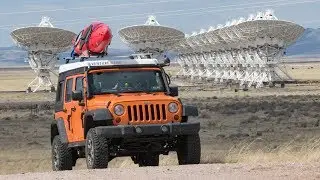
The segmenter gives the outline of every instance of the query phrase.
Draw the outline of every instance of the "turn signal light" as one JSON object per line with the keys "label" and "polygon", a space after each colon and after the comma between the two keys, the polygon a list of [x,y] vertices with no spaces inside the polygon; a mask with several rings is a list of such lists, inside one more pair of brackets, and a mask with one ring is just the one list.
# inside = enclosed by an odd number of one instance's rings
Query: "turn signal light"
{"label": "turn signal light", "polygon": [[120,119],[119,117],[115,119],[116,123],[120,123],[121,121],[121,117]]}

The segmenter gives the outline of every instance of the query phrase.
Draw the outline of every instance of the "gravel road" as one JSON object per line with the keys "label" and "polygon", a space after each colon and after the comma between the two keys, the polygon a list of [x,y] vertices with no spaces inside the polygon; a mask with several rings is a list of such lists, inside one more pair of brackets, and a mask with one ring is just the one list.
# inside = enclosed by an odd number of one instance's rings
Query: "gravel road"
{"label": "gravel road", "polygon": [[253,165],[245,164],[206,164],[196,165],[174,166],[151,167],[137,168],[112,168],[100,170],[80,170],[57,172],[33,173],[20,174],[0,176],[0,179],[44,179],[48,180],[53,179],[113,179],[113,180],[120,179],[140,180],[147,179],[181,179],[185,180],[190,179],[253,179],[267,179],[265,180],[274,179],[320,179],[320,164],[301,164],[293,163],[291,164],[257,164]]}

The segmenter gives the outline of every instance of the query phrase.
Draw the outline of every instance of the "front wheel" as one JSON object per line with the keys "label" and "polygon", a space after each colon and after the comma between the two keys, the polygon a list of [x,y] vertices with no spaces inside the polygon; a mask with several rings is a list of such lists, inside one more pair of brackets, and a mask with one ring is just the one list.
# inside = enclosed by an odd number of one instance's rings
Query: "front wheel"
{"label": "front wheel", "polygon": [[198,164],[200,163],[201,151],[201,147],[199,134],[195,134],[197,135],[188,135],[180,136],[178,137],[177,148],[177,152],[179,165],[190,164]]}
{"label": "front wheel", "polygon": [[108,150],[108,142],[106,138],[97,135],[95,130],[94,128],[90,128],[87,134],[85,149],[85,151],[87,166],[88,169],[98,169],[107,168],[108,166],[108,155],[109,157]]}

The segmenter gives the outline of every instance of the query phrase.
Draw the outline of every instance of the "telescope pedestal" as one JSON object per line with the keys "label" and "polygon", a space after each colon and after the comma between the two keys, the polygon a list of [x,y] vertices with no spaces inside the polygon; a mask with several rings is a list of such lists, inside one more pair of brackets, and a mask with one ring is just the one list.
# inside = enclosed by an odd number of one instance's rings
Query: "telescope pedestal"
{"label": "telescope pedestal", "polygon": [[26,91],[27,93],[34,92],[38,91],[40,89],[38,88],[44,87],[44,90],[52,92],[56,91],[55,90],[55,88],[50,78],[50,70],[48,69],[42,69],[41,68],[40,73],[37,74],[37,77],[30,82]]}

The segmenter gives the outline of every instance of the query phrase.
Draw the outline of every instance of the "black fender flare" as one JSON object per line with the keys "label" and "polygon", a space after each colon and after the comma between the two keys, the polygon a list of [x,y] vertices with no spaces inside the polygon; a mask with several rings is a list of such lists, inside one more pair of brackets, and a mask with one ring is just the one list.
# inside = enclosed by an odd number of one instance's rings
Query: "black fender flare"
{"label": "black fender flare", "polygon": [[110,111],[106,108],[100,108],[102,109],[97,109],[88,111],[84,113],[83,119],[84,137],[86,137],[86,135],[89,129],[97,125],[113,125],[113,117]]}
{"label": "black fender flare", "polygon": [[197,107],[189,105],[183,105],[182,116],[198,116],[198,111]]}
{"label": "black fender flare", "polygon": [[53,121],[51,124],[51,142],[52,144],[53,138],[57,135],[61,136],[60,137],[61,142],[64,143],[68,143],[68,139],[65,125],[64,120],[62,118],[58,118],[58,119]]}
{"label": "black fender flare", "polygon": [[84,116],[85,120],[88,116],[91,116],[93,121],[111,120],[113,120],[113,117],[111,113],[108,109],[101,108],[101,109],[90,110],[90,111],[85,112]]}

